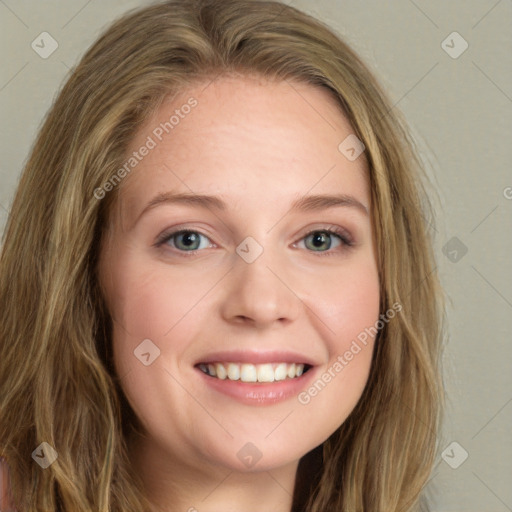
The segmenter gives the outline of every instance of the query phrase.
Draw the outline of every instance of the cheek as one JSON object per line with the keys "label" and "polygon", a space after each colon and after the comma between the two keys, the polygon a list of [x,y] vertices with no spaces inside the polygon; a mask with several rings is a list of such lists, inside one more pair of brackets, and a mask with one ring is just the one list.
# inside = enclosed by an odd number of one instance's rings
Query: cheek
{"label": "cheek", "polygon": [[211,285],[211,279],[199,279],[191,280],[190,275],[180,271],[167,268],[163,263],[155,262],[148,262],[147,258],[139,257],[135,255],[128,255],[118,261],[112,270],[111,277],[112,305],[110,309],[116,323],[123,334],[135,339],[144,338],[164,339],[184,317],[188,315]]}
{"label": "cheek", "polygon": [[345,281],[344,285],[339,292],[339,297],[335,302],[337,310],[333,320],[333,328],[336,333],[336,344],[340,350],[346,347],[347,342],[357,337],[364,329],[374,325],[377,320],[379,315],[380,297],[379,283],[377,273],[370,268],[365,272],[351,274]]}
{"label": "cheek", "polygon": [[165,347],[172,338],[174,354],[180,354],[185,348],[182,344],[186,342],[187,336],[176,337],[176,332],[186,326],[188,322],[183,322],[204,291],[200,291],[209,283],[197,289],[178,272],[162,272],[157,264],[151,264],[135,255],[128,255],[116,261],[115,265],[111,270],[111,284],[112,298],[110,310],[113,318],[114,326],[113,344],[114,348],[114,358],[120,375],[127,372],[134,365],[140,364],[134,356],[142,342],[149,347],[153,346],[144,340],[149,340],[158,348],[152,348],[155,352],[161,351],[158,357],[166,357]]}
{"label": "cheek", "polygon": [[374,325],[379,316],[380,298],[380,288],[378,272],[372,258],[363,258],[360,260],[356,260],[349,265],[339,267],[320,280],[316,281],[315,293],[309,297],[310,302],[308,305],[325,324],[325,333],[331,354],[336,353],[343,353],[350,345],[351,340],[356,338],[364,329]]}
{"label": "cheek", "polygon": [[117,260],[111,274],[112,291],[111,312],[114,321],[113,340],[113,354],[116,371],[127,399],[141,422],[149,430],[165,426],[165,434],[160,437],[178,435],[181,427],[168,419],[173,417],[177,409],[185,411],[188,396],[172,377],[178,375],[178,364],[196,335],[197,324],[194,319],[198,302],[212,284],[207,281],[190,283],[190,276],[185,276],[183,272],[163,272],[160,264],[151,263],[135,254],[128,254]]}
{"label": "cheek", "polygon": [[377,329],[375,327],[379,319],[380,291],[378,272],[372,260],[360,261],[355,264],[333,272],[330,280],[325,280],[315,296],[310,297],[311,301],[308,305],[323,322],[324,342],[329,353],[328,362],[320,368],[314,382],[299,395],[299,403],[313,416],[323,420],[319,429],[315,434],[320,442],[342,424],[356,405],[368,380]]}

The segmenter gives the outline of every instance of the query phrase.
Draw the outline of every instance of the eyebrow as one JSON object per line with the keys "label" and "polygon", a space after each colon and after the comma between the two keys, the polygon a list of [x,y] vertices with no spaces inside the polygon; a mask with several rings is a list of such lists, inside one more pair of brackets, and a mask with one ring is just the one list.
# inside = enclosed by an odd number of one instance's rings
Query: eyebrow
{"label": "eyebrow", "polygon": [[[227,211],[227,204],[220,197],[210,195],[187,193],[176,193],[169,192],[156,195],[144,208],[138,216],[134,224],[135,225],[142,216],[149,211],[159,206],[166,204],[180,204],[200,207],[206,209],[211,209],[221,211]],[[335,195],[310,195],[302,197],[294,201],[291,206],[289,211],[316,211],[336,207],[350,207],[355,209],[368,216],[368,208],[354,197],[346,194],[337,194]]]}

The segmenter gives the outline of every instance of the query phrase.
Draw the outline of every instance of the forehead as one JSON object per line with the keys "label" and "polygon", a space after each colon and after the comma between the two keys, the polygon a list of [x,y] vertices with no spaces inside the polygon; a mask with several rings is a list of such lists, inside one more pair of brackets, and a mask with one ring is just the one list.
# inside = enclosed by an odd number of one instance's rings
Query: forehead
{"label": "forehead", "polygon": [[[172,99],[166,100],[138,131],[129,147],[127,159],[136,151],[140,160],[122,184],[121,201],[127,216],[134,215],[155,195],[172,191],[216,194],[224,196],[236,203],[261,209],[263,205],[274,208],[288,199],[311,193],[345,193],[354,195],[368,205],[367,165],[364,153],[354,161],[348,160],[338,147],[354,131],[329,90],[302,83],[289,81],[270,82],[264,79],[247,77],[226,77],[209,83],[205,82],[191,86]],[[142,158],[139,150],[144,147],[151,147]]]}

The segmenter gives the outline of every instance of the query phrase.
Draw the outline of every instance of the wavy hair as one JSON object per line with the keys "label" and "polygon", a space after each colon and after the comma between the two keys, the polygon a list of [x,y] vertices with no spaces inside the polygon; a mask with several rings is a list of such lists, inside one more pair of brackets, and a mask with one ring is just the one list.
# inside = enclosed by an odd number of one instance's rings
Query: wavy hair
{"label": "wavy hair", "polygon": [[[22,174],[4,234],[0,265],[0,453],[9,463],[13,499],[21,511],[146,511],[151,508],[138,475],[132,473],[125,437],[136,421],[124,397],[112,365],[111,342],[112,323],[98,282],[97,265],[102,240],[118,195],[117,188],[98,201],[94,192],[112,177],[126,159],[127,146],[143,123],[166,98],[195,83],[228,74],[251,74],[278,81],[292,80],[329,90],[366,148],[379,275],[382,313],[398,301],[403,311],[377,334],[369,379],[360,400],[345,422],[322,444],[300,460],[293,500],[293,512],[404,512],[416,510],[436,457],[444,400],[440,363],[443,339],[444,302],[435,267],[431,236],[424,217],[430,218],[432,209],[426,197],[423,168],[404,120],[355,52],[332,30],[306,13],[276,1],[244,0],[171,0],[133,11],[112,24],[91,47],[71,73],[45,119]],[[55,448],[59,458],[44,471],[30,456],[43,441]]]}

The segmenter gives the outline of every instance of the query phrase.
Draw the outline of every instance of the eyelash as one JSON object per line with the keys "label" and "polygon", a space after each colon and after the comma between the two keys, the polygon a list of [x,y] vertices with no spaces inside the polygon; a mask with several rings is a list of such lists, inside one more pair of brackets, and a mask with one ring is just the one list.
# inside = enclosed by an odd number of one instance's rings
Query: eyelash
{"label": "eyelash", "polygon": [[[346,248],[350,248],[354,246],[354,242],[346,231],[346,230],[339,228],[327,228],[323,229],[315,229],[305,234],[300,240],[300,242],[312,234],[317,233],[326,233],[336,235],[340,240],[342,245]],[[175,236],[185,233],[195,233],[209,239],[209,237],[202,232],[191,229],[180,229],[170,232],[165,232],[161,235],[158,238],[154,245],[155,248],[160,248]],[[193,256],[204,249],[196,249],[188,251],[183,251],[179,249],[170,247],[175,251],[186,257]],[[337,252],[330,249],[326,251],[316,251],[308,250],[312,253],[319,256],[332,256]]]}

